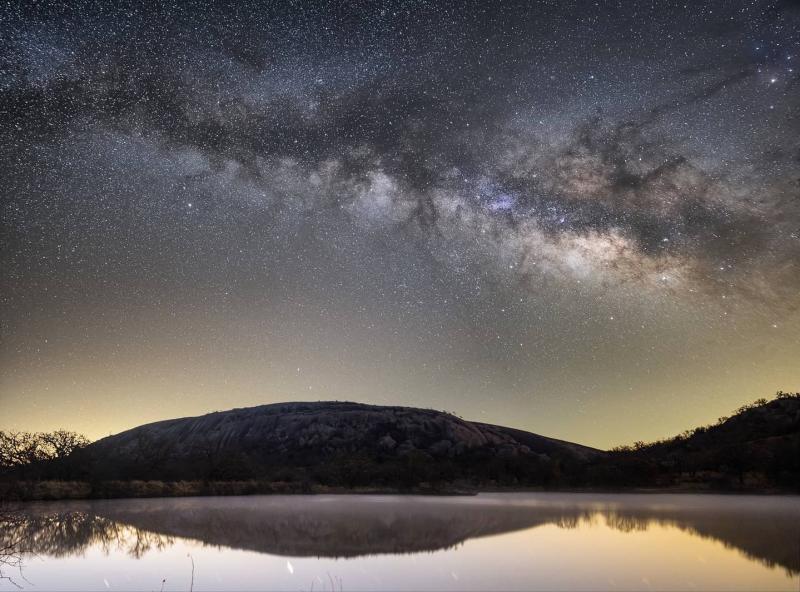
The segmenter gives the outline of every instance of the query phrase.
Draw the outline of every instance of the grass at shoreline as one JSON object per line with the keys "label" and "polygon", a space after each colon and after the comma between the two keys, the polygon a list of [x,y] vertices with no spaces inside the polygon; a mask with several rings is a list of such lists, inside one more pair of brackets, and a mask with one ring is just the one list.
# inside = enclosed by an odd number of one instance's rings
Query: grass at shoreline
{"label": "grass at shoreline", "polygon": [[367,494],[391,494],[470,495],[478,492],[463,488],[422,486],[406,489],[379,487],[364,487],[348,488],[293,482],[259,481],[255,480],[241,481],[184,481],[168,482],[155,480],[107,481],[96,483],[81,481],[23,481],[0,483],[0,501],[32,501],[171,497],[282,494],[315,494],[338,493]]}
{"label": "grass at shoreline", "polygon": [[772,489],[739,489],[735,490],[717,489],[706,486],[689,486],[662,488],[565,488],[550,489],[530,487],[493,487],[435,486],[424,484],[413,488],[369,487],[348,488],[293,482],[257,481],[185,481],[167,482],[154,480],[108,481],[93,483],[82,481],[28,481],[0,482],[0,501],[9,502],[104,499],[142,498],[283,494],[405,494],[428,495],[474,495],[480,492],[494,493],[559,491],[573,493],[683,493],[746,494],[797,494],[795,491]]}

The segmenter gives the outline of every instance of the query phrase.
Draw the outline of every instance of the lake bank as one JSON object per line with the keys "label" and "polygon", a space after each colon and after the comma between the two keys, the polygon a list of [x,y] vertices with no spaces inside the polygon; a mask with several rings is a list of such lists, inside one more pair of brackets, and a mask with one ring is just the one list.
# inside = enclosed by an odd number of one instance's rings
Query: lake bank
{"label": "lake bank", "polygon": [[171,481],[145,480],[92,482],[82,481],[61,481],[50,480],[0,483],[0,501],[43,501],[138,498],[204,497],[213,496],[331,494],[410,494],[433,495],[475,495],[479,490],[470,488],[422,486],[402,489],[386,487],[361,487],[347,488],[297,482],[265,481],[252,480],[244,481]]}
{"label": "lake bank", "polygon": [[791,495],[799,492],[772,488],[758,488],[718,489],[703,483],[665,488],[593,488],[495,487],[491,486],[477,487],[466,484],[439,485],[423,484],[407,488],[377,487],[357,487],[349,488],[299,482],[267,481],[252,480],[244,481],[171,481],[143,480],[94,482],[45,480],[41,481],[0,482],[0,502],[112,499],[202,497],[216,496],[325,494],[390,495],[470,496],[480,493],[526,493],[549,492],[584,493],[634,493],[649,494],[672,493],[742,494],[747,495]]}

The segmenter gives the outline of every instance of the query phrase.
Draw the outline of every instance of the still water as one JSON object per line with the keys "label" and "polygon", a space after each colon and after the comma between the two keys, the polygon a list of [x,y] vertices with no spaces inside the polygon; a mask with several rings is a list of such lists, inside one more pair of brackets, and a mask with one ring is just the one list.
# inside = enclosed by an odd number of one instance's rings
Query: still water
{"label": "still water", "polygon": [[800,590],[800,498],[696,495],[535,494],[484,494],[473,497],[374,496],[267,496],[126,500],[25,504],[3,517],[0,527],[0,548],[11,547],[5,554],[0,589],[62,590],[580,590]]}

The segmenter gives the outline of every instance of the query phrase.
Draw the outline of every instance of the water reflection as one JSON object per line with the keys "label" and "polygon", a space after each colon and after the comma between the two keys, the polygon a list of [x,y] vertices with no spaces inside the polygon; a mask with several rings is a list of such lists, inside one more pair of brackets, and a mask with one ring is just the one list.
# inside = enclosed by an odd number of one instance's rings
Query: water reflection
{"label": "water reflection", "polygon": [[505,533],[551,524],[567,530],[600,520],[619,532],[645,531],[655,525],[669,525],[702,537],[715,539],[770,567],[780,566],[790,575],[800,574],[800,504],[792,497],[744,497],[641,495],[518,494],[454,498],[381,496],[292,496],[119,500],[26,505],[4,515],[0,524],[0,548],[14,549],[16,553],[59,557],[79,554],[91,547],[123,552],[137,558],[147,551],[171,546],[175,538],[193,539],[207,545],[297,557],[354,557],[363,555],[421,553],[456,547],[469,539]]}

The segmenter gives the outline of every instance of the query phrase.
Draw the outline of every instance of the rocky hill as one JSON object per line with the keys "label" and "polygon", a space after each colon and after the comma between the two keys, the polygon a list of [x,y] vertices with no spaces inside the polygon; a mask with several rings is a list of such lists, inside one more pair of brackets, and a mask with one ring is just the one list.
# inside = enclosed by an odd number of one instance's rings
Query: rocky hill
{"label": "rocky hill", "polygon": [[605,453],[591,448],[509,428],[467,421],[443,412],[405,407],[392,407],[343,402],[283,403],[213,413],[202,416],[163,421],[145,425],[100,440],[85,449],[92,460],[92,477],[167,479],[230,479],[259,478],[297,480],[338,485],[413,485],[423,482],[454,481],[519,483],[545,479],[556,463],[580,465]]}

